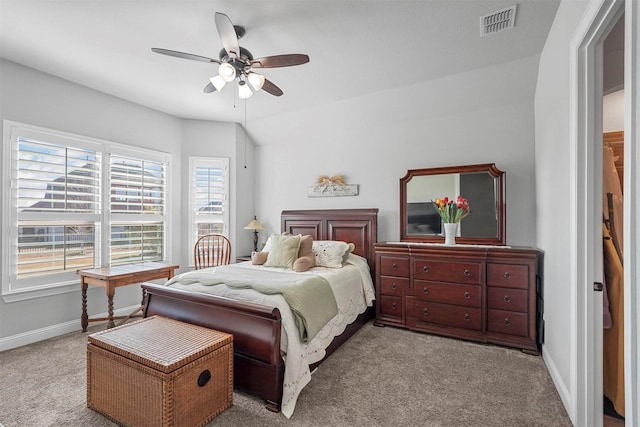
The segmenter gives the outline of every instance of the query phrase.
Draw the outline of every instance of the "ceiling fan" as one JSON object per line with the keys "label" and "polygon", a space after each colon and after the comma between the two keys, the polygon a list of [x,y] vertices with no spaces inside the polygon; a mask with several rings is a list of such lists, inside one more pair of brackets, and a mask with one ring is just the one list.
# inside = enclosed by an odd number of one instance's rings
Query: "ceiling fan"
{"label": "ceiling fan", "polygon": [[208,93],[216,91],[221,91],[226,84],[238,79],[238,94],[240,99],[246,99],[252,95],[251,87],[256,91],[261,89],[275,96],[281,96],[284,92],[277,86],[260,74],[253,72],[253,68],[273,68],[299,65],[309,62],[309,56],[304,54],[287,54],[264,57],[255,59],[249,51],[239,45],[239,40],[245,33],[245,29],[240,26],[234,26],[228,16],[222,13],[216,12],[215,17],[215,24],[224,49],[219,52],[219,59],[212,58],[160,48],[151,48],[153,52],[185,59],[219,64],[217,75],[210,78],[210,82],[205,86],[203,92]]}

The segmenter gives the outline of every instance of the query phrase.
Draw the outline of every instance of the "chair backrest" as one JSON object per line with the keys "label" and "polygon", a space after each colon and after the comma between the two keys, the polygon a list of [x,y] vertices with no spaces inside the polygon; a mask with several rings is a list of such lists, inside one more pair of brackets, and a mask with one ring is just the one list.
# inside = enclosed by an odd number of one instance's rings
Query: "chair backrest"
{"label": "chair backrest", "polygon": [[194,246],[194,260],[195,270],[199,269],[229,264],[231,259],[231,244],[229,240],[226,236],[219,234],[208,234],[198,239]]}

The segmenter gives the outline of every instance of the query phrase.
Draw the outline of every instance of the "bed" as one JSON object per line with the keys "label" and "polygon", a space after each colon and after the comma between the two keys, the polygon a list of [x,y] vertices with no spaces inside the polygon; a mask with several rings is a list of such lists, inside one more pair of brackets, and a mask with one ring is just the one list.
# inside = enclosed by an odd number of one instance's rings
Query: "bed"
{"label": "bed", "polygon": [[[374,315],[373,307],[367,307],[360,313],[352,314],[356,318],[346,326],[340,326],[345,330],[331,340],[321,333],[324,348],[316,349],[317,357],[309,364],[305,373],[293,394],[290,388],[292,383],[290,377],[285,384],[285,360],[282,355],[282,344],[292,340],[291,334],[283,333],[283,313],[273,304],[266,305],[219,296],[159,285],[144,284],[145,300],[144,316],[160,315],[234,334],[234,387],[265,400],[267,409],[277,412],[281,410],[286,417],[291,416],[299,392],[309,380],[311,372],[365,324]],[[368,266],[372,277],[375,270],[374,244],[377,240],[377,209],[348,209],[344,210],[307,210],[283,211],[281,217],[281,230],[295,235],[311,235],[315,241],[331,240],[354,243],[353,254],[358,255],[353,259]],[[228,266],[236,269],[250,267],[249,262],[245,265]],[[305,348],[311,348],[319,338],[315,337]]]}

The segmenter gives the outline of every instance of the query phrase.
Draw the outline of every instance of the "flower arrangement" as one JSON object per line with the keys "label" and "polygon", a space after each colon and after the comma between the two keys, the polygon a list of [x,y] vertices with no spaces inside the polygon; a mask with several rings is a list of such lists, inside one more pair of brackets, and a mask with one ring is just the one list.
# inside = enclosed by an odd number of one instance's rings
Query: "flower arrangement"
{"label": "flower arrangement", "polygon": [[456,200],[449,200],[447,196],[442,199],[438,198],[433,203],[444,223],[458,223],[470,214],[470,208],[467,200],[461,196],[458,196]]}

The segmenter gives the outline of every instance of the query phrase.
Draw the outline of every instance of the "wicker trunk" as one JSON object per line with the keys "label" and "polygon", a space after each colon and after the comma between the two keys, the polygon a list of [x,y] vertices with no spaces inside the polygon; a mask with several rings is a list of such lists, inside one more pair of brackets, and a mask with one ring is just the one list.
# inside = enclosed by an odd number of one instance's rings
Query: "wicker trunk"
{"label": "wicker trunk", "polygon": [[139,321],[93,334],[88,337],[87,356],[87,406],[121,425],[134,426],[202,426],[232,405],[233,389],[233,337],[229,334],[157,316],[153,316]]}

